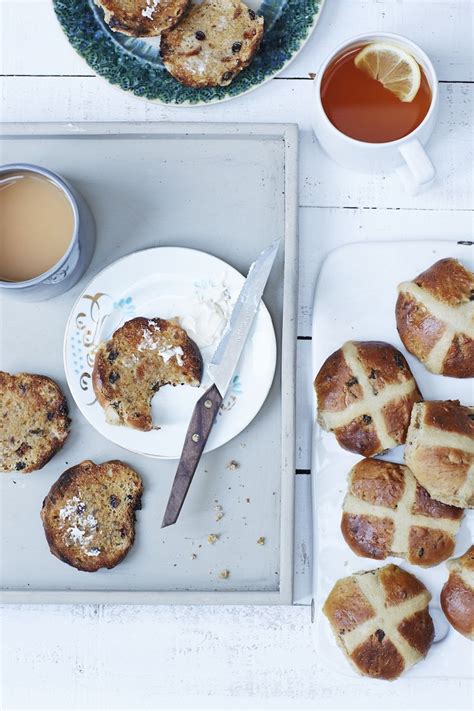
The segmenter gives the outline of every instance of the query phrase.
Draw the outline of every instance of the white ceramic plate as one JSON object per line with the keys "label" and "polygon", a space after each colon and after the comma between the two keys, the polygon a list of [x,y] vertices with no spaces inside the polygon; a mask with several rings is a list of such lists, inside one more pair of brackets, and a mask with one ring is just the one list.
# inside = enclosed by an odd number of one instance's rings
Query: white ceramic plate
{"label": "white ceramic plate", "polygon": [[[473,380],[451,378],[432,374],[403,347],[396,328],[395,311],[398,284],[414,277],[442,258],[455,257],[472,270],[474,266],[472,247],[467,243],[425,240],[416,242],[358,243],[338,248],[329,254],[321,269],[316,287],[313,318],[313,376],[317,373],[325,359],[347,340],[380,340],[390,342],[403,353],[426,400],[459,399],[463,404],[473,405]],[[314,593],[317,624],[312,625],[318,656],[334,671],[375,688],[384,682],[359,677],[344,657],[321,610],[325,600],[337,579],[358,571],[371,569],[394,563],[411,572],[423,582],[432,594],[430,609],[435,625],[436,639],[425,661],[419,663],[397,682],[397,689],[414,679],[447,678],[469,678],[472,674],[471,643],[450,627],[439,607],[439,594],[448,574],[445,563],[427,569],[412,565],[403,559],[392,557],[380,561],[356,556],[345,543],[340,530],[342,504],[346,492],[348,471],[362,457],[343,450],[333,435],[314,424],[312,467],[314,551]],[[472,542],[474,534],[474,511],[466,510],[457,538],[454,556],[462,555]],[[396,462],[403,462],[403,446],[392,450],[382,458]]]}
{"label": "white ceramic plate", "polygon": [[[114,426],[106,423],[103,409],[97,402],[93,391],[91,377],[96,349],[100,342],[109,338],[118,327],[135,316],[170,318],[183,317],[190,312],[191,304],[215,299],[224,289],[227,295],[230,312],[244,282],[244,277],[227,263],[206,253],[191,249],[159,247],[134,253],[117,261],[98,274],[85,289],[73,308],[67,323],[64,344],[64,360],[66,376],[72,395],[82,413],[92,426],[109,440],[131,451],[153,457],[179,458],[194,404],[210,385],[207,366],[214,353],[219,337],[210,346],[201,348],[204,363],[202,384],[198,389],[187,385],[176,388],[164,386],[154,397],[152,402],[153,422],[161,428],[148,432],[142,432],[123,426]],[[238,434],[253,420],[265,401],[273,380],[276,364],[276,338],[269,312],[262,302],[249,337],[205,449],[210,451],[226,443]]]}

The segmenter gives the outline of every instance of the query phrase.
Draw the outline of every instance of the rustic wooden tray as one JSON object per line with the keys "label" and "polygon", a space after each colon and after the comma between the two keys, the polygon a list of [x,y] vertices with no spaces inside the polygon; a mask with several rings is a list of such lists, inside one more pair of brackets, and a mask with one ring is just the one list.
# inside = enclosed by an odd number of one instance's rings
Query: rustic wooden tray
{"label": "rustic wooden tray", "polygon": [[[159,461],[132,454],[105,440],[88,425],[70,398],[72,430],[65,447],[41,470],[28,475],[5,474],[0,477],[1,515],[0,572],[1,600],[5,602],[184,603],[292,603],[295,454],[294,419],[297,273],[297,127],[292,125],[274,124],[121,123],[49,124],[3,124],[1,161],[41,164],[61,174],[84,195],[96,219],[97,245],[92,264],[82,280],[66,295],[38,304],[25,304],[3,299],[0,305],[0,368],[10,372],[29,371],[53,376],[66,389],[62,358],[62,344],[67,317],[75,300],[92,276],[109,263],[130,252],[157,245],[194,247],[221,257],[245,274],[260,249],[277,237],[285,240],[264,297],[272,316],[278,340],[278,366],[271,392],[259,415],[242,434],[218,450],[205,455],[187,501],[187,513],[176,526],[161,531],[160,524],[177,462]],[[144,479],[143,510],[137,513],[137,541],[125,561],[114,569],[91,574],[79,572],[58,561],[49,553],[39,514],[43,498],[62,471],[85,458],[100,461],[120,457],[138,470]],[[216,501],[226,514],[220,522],[215,521]],[[219,541],[212,546],[206,541],[209,533],[220,533]],[[231,571],[228,580],[218,579],[222,569]],[[239,463],[237,470],[226,467],[232,459]],[[255,541],[264,535],[264,547]]]}

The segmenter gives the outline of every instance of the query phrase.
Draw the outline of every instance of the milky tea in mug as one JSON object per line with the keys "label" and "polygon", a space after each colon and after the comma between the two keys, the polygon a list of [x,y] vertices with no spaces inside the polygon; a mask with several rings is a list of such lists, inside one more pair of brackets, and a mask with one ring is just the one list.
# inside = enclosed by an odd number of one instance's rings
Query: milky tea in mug
{"label": "milky tea in mug", "polygon": [[335,56],[324,72],[321,83],[321,99],[324,110],[331,123],[345,135],[362,142],[373,143],[383,143],[397,140],[412,133],[422,122],[428,113],[432,100],[432,92],[423,67],[418,63],[421,74],[421,82],[415,97],[410,101],[403,101],[394,93],[388,89],[378,80],[356,66],[355,59],[368,42],[348,47]]}
{"label": "milky tea in mug", "polygon": [[68,249],[74,234],[75,220],[73,210],[66,194],[47,177],[33,172],[23,171],[13,171],[0,177],[0,280],[8,282],[21,282],[29,280],[47,272],[58,263]]}

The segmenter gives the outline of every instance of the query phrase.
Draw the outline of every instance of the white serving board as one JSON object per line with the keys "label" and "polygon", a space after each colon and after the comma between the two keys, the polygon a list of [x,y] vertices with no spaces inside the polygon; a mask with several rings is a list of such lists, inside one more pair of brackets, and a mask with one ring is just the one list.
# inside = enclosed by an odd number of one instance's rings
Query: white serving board
{"label": "white serving board", "polygon": [[[330,253],[323,264],[316,287],[313,313],[312,364],[314,377],[327,357],[347,340],[381,340],[391,343],[404,353],[425,399],[458,399],[465,404],[474,404],[474,380],[455,379],[431,374],[403,347],[397,332],[394,314],[398,284],[415,276],[441,258],[452,257],[460,259],[472,270],[474,266],[474,252],[472,243],[418,241],[420,242],[357,243],[341,247]],[[407,678],[424,680],[438,677],[467,678],[472,677],[472,643],[450,628],[439,606],[439,593],[448,575],[445,564],[426,569],[411,565],[402,559],[394,558],[378,561],[356,556],[345,543],[340,530],[342,504],[346,492],[348,471],[361,457],[345,451],[337,443],[333,434],[323,431],[315,421],[313,432],[312,465],[312,486],[314,553],[313,578],[314,614],[313,634],[319,658],[325,661],[330,668],[365,685],[376,685],[389,683],[358,677],[337,645],[322,609],[325,600],[336,580],[358,571],[380,567],[391,561],[413,573],[425,583],[433,597],[430,605],[438,637],[446,637],[433,644],[426,660],[416,666],[397,682],[397,689]],[[455,555],[463,554],[472,542],[474,535],[474,511],[466,511],[457,540]],[[398,447],[383,457],[391,461],[403,462],[403,447]],[[314,419],[316,415],[316,404],[314,399]]]}
{"label": "white serving board", "polygon": [[[295,453],[294,415],[297,275],[297,128],[289,124],[172,124],[148,123],[28,124],[2,124],[2,162],[27,162],[47,166],[75,185],[89,203],[97,224],[97,245],[92,264],[80,282],[69,293],[44,303],[28,304],[4,300],[0,304],[0,368],[12,372],[25,371],[43,373],[57,380],[65,390],[71,410],[72,429],[65,446],[42,470],[28,475],[4,474],[0,476],[0,599],[5,602],[130,603],[178,603],[287,604],[292,602]],[[100,436],[83,418],[67,390],[62,361],[62,344],[67,319],[73,304],[94,275],[110,263],[131,252],[155,246],[184,246],[202,250],[221,258],[246,275],[252,261],[267,244],[278,237],[284,241],[264,295],[276,331],[278,356],[276,375],[268,397],[257,417],[241,434],[219,449],[204,455],[177,525],[161,530],[160,525],[176,469],[176,461],[155,460],[128,452]],[[48,550],[39,515],[43,498],[62,471],[87,457],[97,462],[121,457],[139,472],[144,482],[143,509],[137,513],[136,542],[126,559],[112,571],[80,572],[54,558]],[[221,535],[213,546],[206,540],[210,532]],[[221,506],[225,516],[217,523],[215,506]],[[219,579],[220,571],[230,570],[229,579]],[[240,465],[234,471],[227,466],[232,459]],[[256,542],[261,535],[267,540],[263,546]]]}

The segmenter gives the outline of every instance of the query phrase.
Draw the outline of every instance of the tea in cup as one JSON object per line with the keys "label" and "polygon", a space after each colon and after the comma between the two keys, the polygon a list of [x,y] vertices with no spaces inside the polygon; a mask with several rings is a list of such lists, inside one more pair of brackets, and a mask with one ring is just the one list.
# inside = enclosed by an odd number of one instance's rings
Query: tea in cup
{"label": "tea in cup", "polygon": [[397,170],[408,192],[416,192],[432,182],[436,171],[423,147],[431,135],[435,124],[438,107],[437,78],[431,62],[424,52],[410,40],[390,33],[369,33],[346,41],[325,60],[315,82],[315,95],[313,115],[313,127],[320,144],[327,154],[343,166],[363,172],[383,172]]}

